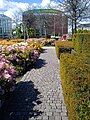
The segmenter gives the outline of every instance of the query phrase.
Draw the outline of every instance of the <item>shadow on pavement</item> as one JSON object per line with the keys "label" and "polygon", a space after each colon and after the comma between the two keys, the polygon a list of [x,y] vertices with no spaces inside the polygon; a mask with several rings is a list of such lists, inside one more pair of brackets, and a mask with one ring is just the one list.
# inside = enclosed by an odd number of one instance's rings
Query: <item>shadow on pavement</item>
{"label": "shadow on pavement", "polygon": [[34,66],[35,69],[38,69],[45,66],[47,64],[45,60],[41,59],[38,59]]}
{"label": "shadow on pavement", "polygon": [[42,115],[40,114],[44,113],[38,110],[32,109],[37,105],[38,105],[42,103],[39,99],[40,91],[39,93],[38,89],[36,89],[35,90],[34,85],[32,81],[27,81],[25,82],[20,82],[16,85],[16,89],[15,90],[9,98],[3,105],[0,110],[0,120],[28,120],[33,117],[36,118],[36,117]]}

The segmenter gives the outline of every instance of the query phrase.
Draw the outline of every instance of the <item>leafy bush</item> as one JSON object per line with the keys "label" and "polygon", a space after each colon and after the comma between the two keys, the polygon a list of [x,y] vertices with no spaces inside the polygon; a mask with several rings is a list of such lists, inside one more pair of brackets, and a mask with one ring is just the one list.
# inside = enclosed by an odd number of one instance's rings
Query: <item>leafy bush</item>
{"label": "leafy bush", "polygon": [[46,39],[50,39],[52,37],[50,35],[46,35],[45,37]]}
{"label": "leafy bush", "polygon": [[[27,42],[19,42],[15,43],[17,42],[13,40],[13,42],[11,41],[11,44],[10,42],[10,41],[3,41],[2,42],[2,43],[6,42],[6,44],[4,45],[0,45],[0,53],[5,55],[6,58],[14,65],[17,72],[17,76],[18,75],[24,74],[27,70],[28,69],[30,69],[37,60],[39,58],[40,54],[42,51],[42,47],[40,42],[38,40],[37,42],[32,40],[32,41],[27,40]],[[10,45],[9,46],[8,42],[10,43]]]}
{"label": "leafy bush", "polygon": [[8,39],[3,40],[5,39],[0,39],[0,45],[4,45],[2,46],[8,45],[6,46],[16,44],[24,41],[21,39],[12,39],[8,40]]}
{"label": "leafy bush", "polygon": [[46,39],[48,40],[44,40],[43,43],[44,46],[55,46],[55,39]]}
{"label": "leafy bush", "polygon": [[74,34],[73,42],[74,46],[74,48],[76,51],[76,52],[80,53],[84,53],[89,55],[90,53],[90,33],[81,33],[77,34]]}
{"label": "leafy bush", "polygon": [[77,33],[89,33],[90,31],[90,30],[84,29],[86,30],[79,29],[78,28]]}
{"label": "leafy bush", "polygon": [[32,39],[27,39],[27,42],[31,49],[34,49],[40,51],[38,52],[42,52],[43,51],[42,46],[42,45],[41,41],[38,40],[36,41]]}
{"label": "leafy bush", "polygon": [[90,64],[86,64],[86,59],[84,55],[82,54],[78,55],[74,54],[61,54],[60,61],[61,66],[60,69],[62,83],[64,98],[65,98],[65,102],[67,106],[69,120],[90,120],[90,73],[89,75],[90,71]]}
{"label": "leafy bush", "polygon": [[[19,75],[24,73],[28,68],[32,67],[32,63],[33,65],[39,57],[40,53],[37,47],[33,46],[33,48],[28,45],[27,43],[21,43],[23,42],[17,44],[4,47],[4,50],[2,47],[2,54],[4,54],[9,61],[14,65]],[[18,71],[19,70],[21,71]]]}
{"label": "leafy bush", "polygon": [[15,67],[11,65],[10,61],[9,61],[4,57],[6,56],[0,55],[0,100],[2,100],[3,96],[7,93],[13,90],[14,87],[16,82],[15,80],[16,72]]}
{"label": "leafy bush", "polygon": [[72,41],[72,38],[69,38],[66,40],[71,41]]}
{"label": "leafy bush", "polygon": [[68,52],[71,53],[71,51],[73,48],[73,42],[71,41],[56,41],[55,45],[56,49],[56,53],[58,58],[60,58],[60,54],[64,52],[64,53]]}
{"label": "leafy bush", "polygon": [[[15,84],[16,82],[14,78],[16,78],[18,76],[22,75],[33,66],[39,57],[41,52],[41,48],[40,43],[35,42],[31,44],[30,44],[27,42],[22,42],[10,41],[12,42],[8,41],[2,41],[0,47],[0,102],[5,100],[5,95],[7,98],[7,94],[5,93],[10,93],[10,91],[13,91],[15,87]],[[2,44],[5,43],[4,45]]]}

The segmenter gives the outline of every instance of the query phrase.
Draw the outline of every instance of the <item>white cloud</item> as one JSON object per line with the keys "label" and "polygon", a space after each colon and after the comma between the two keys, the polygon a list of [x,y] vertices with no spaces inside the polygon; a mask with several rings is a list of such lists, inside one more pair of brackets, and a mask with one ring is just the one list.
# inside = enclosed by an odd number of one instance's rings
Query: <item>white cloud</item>
{"label": "white cloud", "polygon": [[22,11],[24,11],[28,9],[32,9],[35,8],[33,9],[38,8],[49,8],[47,7],[52,8],[58,8],[56,2],[49,0],[42,0],[41,4],[33,3],[32,4],[20,2],[15,2],[12,0],[0,0],[0,10],[5,10],[4,14],[13,19],[14,20],[15,18],[18,23],[18,20],[16,19],[21,19]]}
{"label": "white cloud", "polygon": [[5,10],[4,14],[8,16],[9,17],[13,18],[14,14],[18,13],[18,12],[27,10],[28,8],[31,9],[35,8],[33,9],[38,8],[47,8],[48,6],[49,5],[53,7],[57,6],[56,5],[56,3],[52,1],[51,3],[50,0],[42,0],[41,4],[34,3],[30,5],[29,3],[15,2],[12,0],[0,0],[0,10]]}
{"label": "white cloud", "polygon": [[4,0],[0,0],[0,10],[4,10],[6,15],[10,17],[12,17],[14,13],[18,11],[22,11],[26,10],[29,6],[29,4],[27,3],[15,2]]}
{"label": "white cloud", "polygon": [[50,4],[50,0],[42,0],[41,6],[44,7]]}
{"label": "white cloud", "polygon": [[3,0],[0,0],[0,8],[4,7],[3,6]]}

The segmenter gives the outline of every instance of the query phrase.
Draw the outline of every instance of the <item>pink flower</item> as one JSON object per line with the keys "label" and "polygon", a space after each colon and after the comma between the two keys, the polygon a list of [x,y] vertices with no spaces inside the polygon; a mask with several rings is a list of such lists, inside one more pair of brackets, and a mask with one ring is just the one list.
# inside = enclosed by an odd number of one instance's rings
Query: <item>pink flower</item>
{"label": "pink flower", "polygon": [[39,54],[38,51],[34,50],[34,55],[38,55]]}
{"label": "pink flower", "polygon": [[2,60],[3,56],[1,54],[0,57],[0,62]]}
{"label": "pink flower", "polygon": [[4,70],[4,74],[8,74],[8,70]]}
{"label": "pink flower", "polygon": [[25,51],[26,47],[27,46],[20,46],[20,49],[23,53]]}
{"label": "pink flower", "polygon": [[11,75],[7,73],[5,73],[4,76],[5,79],[10,79],[8,80],[12,79]]}
{"label": "pink flower", "polygon": [[4,62],[7,60],[4,58],[4,57],[0,60]]}
{"label": "pink flower", "polygon": [[4,68],[5,64],[5,62],[0,61],[0,70]]}
{"label": "pink flower", "polygon": [[15,72],[14,68],[11,67],[7,70],[10,75],[14,75],[16,71]]}
{"label": "pink flower", "polygon": [[6,63],[11,63],[7,60],[5,60]]}
{"label": "pink flower", "polygon": [[6,69],[10,67],[11,66],[7,63],[5,63],[5,67]]}
{"label": "pink flower", "polygon": [[2,74],[0,72],[0,80],[2,78]]}
{"label": "pink flower", "polygon": [[14,50],[13,46],[8,46],[6,50],[10,52],[10,51]]}

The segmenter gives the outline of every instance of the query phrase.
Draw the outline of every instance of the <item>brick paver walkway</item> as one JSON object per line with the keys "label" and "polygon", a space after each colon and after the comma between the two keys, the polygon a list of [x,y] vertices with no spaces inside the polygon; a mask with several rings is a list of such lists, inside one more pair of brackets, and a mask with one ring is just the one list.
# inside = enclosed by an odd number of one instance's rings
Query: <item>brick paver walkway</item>
{"label": "brick paver walkway", "polygon": [[49,47],[51,48],[44,48],[46,49],[44,53],[42,55],[41,53],[40,59],[39,59],[35,68],[28,71],[17,85],[16,89],[11,97],[2,108],[1,111],[0,116],[0,120],[68,120],[67,115],[66,107],[65,107],[62,91],[61,83],[59,75],[59,64],[58,60],[56,56],[55,49],[54,47]]}

